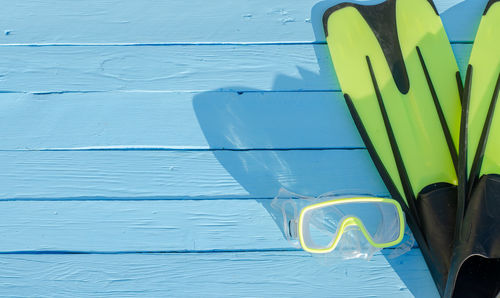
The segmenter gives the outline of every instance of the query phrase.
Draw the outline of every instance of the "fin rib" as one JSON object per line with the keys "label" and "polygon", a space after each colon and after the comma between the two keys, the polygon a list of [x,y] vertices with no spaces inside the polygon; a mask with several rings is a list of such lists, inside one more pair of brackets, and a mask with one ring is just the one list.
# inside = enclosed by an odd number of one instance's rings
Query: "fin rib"
{"label": "fin rib", "polygon": [[384,123],[391,147],[393,153],[400,178],[402,183],[406,198],[412,214],[416,219],[417,223],[420,225],[419,217],[418,216],[416,206],[416,200],[406,168],[405,168],[401,153],[397,145],[397,143],[392,126],[389,120],[385,106],[374,72],[370,59],[367,55],[366,57],[367,63],[375,92],[381,112]]}
{"label": "fin rib", "polygon": [[466,75],[463,93],[460,130],[459,145],[459,159],[458,168],[457,205],[455,231],[455,242],[459,241],[460,235],[461,225],[464,215],[467,197],[466,197],[468,186],[467,187],[468,177],[468,160],[467,156],[468,136],[468,122],[471,87],[473,71],[473,66],[469,64]]}
{"label": "fin rib", "polygon": [[496,105],[500,90],[500,73],[499,73],[488,111],[484,124],[480,139],[472,165],[471,170],[469,177],[468,189],[467,192],[469,198],[473,188],[479,178],[481,168],[485,150],[488,139],[492,121],[495,111]]}
{"label": "fin rib", "polygon": [[459,94],[460,101],[462,101],[464,88],[462,79],[459,71],[457,71],[455,77],[456,75],[457,86]]}
{"label": "fin rib", "polygon": [[369,154],[377,169],[388,190],[392,197],[398,201],[402,206],[407,206],[407,203],[404,201],[402,196],[395,185],[394,181],[392,179],[375,149],[375,147],[370,139],[365,127],[361,120],[361,118],[354,105],[351,98],[348,94],[344,94],[344,97],[352,118],[361,137],[364,143],[368,150]]}
{"label": "fin rib", "polygon": [[440,278],[439,271],[435,265],[435,262],[431,258],[430,250],[428,245],[416,219],[410,211],[407,204],[397,189],[393,181],[378,155],[372,142],[369,137],[365,127],[361,120],[361,118],[352,101],[352,100],[348,94],[343,94],[352,118],[371,157],[376,167],[391,195],[393,199],[397,200],[400,204],[403,210],[406,215],[406,219],[409,226],[423,253],[424,260],[429,268],[431,273],[436,280]]}
{"label": "fin rib", "polygon": [[419,59],[431,94],[440,122],[452,159],[455,169],[457,172],[458,159],[457,150],[453,142],[450,130],[445,118],[443,110],[441,106],[433,83],[430,77],[425,61],[421,52],[420,48],[417,46],[416,48]]}

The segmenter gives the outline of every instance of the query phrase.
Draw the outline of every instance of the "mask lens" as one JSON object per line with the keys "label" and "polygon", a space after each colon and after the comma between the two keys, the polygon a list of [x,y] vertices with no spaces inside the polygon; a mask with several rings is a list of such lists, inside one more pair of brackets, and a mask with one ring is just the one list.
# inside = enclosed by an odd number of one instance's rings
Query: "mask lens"
{"label": "mask lens", "polygon": [[337,234],[340,222],[343,216],[335,206],[328,206],[321,208],[316,208],[304,213],[303,224],[303,233],[306,244],[306,246],[316,249],[326,249],[331,245]]}
{"label": "mask lens", "polygon": [[301,243],[305,250],[318,250],[313,252],[326,252],[332,250],[338,243],[341,239],[343,233],[352,229],[358,229],[360,237],[364,237],[369,241],[371,245],[378,247],[384,247],[395,245],[402,236],[404,232],[404,227],[402,214],[396,202],[388,199],[368,198],[352,198],[331,201],[315,204],[307,207],[302,210],[301,219],[299,223],[299,235],[301,238]]}
{"label": "mask lens", "polygon": [[357,203],[341,204],[340,208],[344,214],[356,217],[360,220],[367,233],[373,242],[377,244],[388,244],[397,240],[399,236],[403,233],[401,226],[401,221],[402,219],[399,214],[398,209],[395,204],[387,202],[361,202]]}

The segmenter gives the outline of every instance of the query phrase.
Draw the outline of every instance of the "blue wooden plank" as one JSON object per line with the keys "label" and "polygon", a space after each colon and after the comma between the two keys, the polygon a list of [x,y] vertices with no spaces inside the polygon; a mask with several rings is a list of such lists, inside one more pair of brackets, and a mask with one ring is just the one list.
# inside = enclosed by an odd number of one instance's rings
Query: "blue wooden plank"
{"label": "blue wooden plank", "polygon": [[[0,27],[4,33],[0,36],[0,43],[26,43],[30,44],[51,43],[137,43],[194,42],[230,42],[325,41],[320,23],[321,16],[326,7],[342,2],[341,0],[327,1],[308,0],[300,1],[272,0],[274,1],[254,0],[239,1],[229,4],[225,1],[210,1],[210,5],[201,0],[181,1],[159,1],[149,0],[139,1],[100,0],[76,1],[52,0],[48,2],[37,0],[11,2],[2,6],[0,13]],[[475,34],[473,29],[479,20],[482,10],[487,0],[435,0],[436,6],[441,13],[450,36],[451,40],[472,41]],[[356,1],[366,3],[381,2],[379,1]]]}
{"label": "blue wooden plank", "polygon": [[83,251],[87,252],[152,251],[184,251],[294,249],[285,239],[281,231],[281,211],[270,208],[270,200],[249,200],[206,200],[130,201],[18,201],[0,202],[0,252],[27,251]]}
{"label": "blue wooden plank", "polygon": [[307,195],[316,195],[335,190],[363,194],[369,193],[381,195],[388,194],[374,167],[366,150],[307,150],[225,151],[167,151],[116,150],[112,151],[8,151],[0,152],[0,163],[2,167],[0,174],[0,199],[29,198],[76,198],[80,197],[117,198],[190,198],[205,197],[267,198],[274,197],[281,187]]}
{"label": "blue wooden plank", "polygon": [[[150,46],[92,46],[74,47],[58,46],[40,47],[8,46],[0,47],[0,55],[3,59],[0,68],[1,79],[0,90],[19,92],[103,91],[118,90],[208,91],[219,90],[299,91],[304,90],[314,91],[339,90],[339,89],[326,44],[286,45],[232,45]],[[459,60],[467,60],[471,44],[458,44],[453,47]]]}
{"label": "blue wooden plank", "polygon": [[0,253],[15,252],[45,252],[49,251],[96,252],[102,253],[117,252],[176,252],[180,251],[201,252],[213,251],[298,250],[298,245],[285,240],[282,211],[272,207],[272,199],[247,199],[241,200],[227,199],[209,200],[73,200],[0,201]]}
{"label": "blue wooden plank", "polygon": [[199,252],[216,251],[299,250],[297,246],[287,241],[283,231],[283,219],[281,211],[271,206],[272,199],[246,200],[223,199],[217,200],[122,200],[109,201],[97,200],[61,201],[0,201],[0,253],[13,252],[53,251],[92,252],[108,253],[113,252],[175,252],[182,251]]}
{"label": "blue wooden plank", "polygon": [[438,297],[436,290],[422,260],[421,254],[417,250],[389,262],[383,255],[377,255],[369,261],[357,260],[330,262],[314,259],[302,252],[262,252],[182,254],[125,254],[103,255],[6,255],[0,256],[0,296],[32,296],[71,297],[75,296],[96,297],[236,297],[416,297]]}
{"label": "blue wooden plank", "polygon": [[63,148],[154,148],[241,149],[264,148],[351,148],[364,146],[349,115],[341,92],[249,92],[241,94],[234,92],[109,92],[105,93],[74,93],[41,95],[27,94],[2,94],[0,102],[0,127],[9,127],[2,134],[1,150]]}
{"label": "blue wooden plank", "polygon": [[488,0],[462,0],[458,1],[450,0],[444,1],[435,1],[438,7],[441,6],[441,10],[440,12],[448,37],[452,40],[459,40],[463,42],[473,42],[475,37],[480,20]]}

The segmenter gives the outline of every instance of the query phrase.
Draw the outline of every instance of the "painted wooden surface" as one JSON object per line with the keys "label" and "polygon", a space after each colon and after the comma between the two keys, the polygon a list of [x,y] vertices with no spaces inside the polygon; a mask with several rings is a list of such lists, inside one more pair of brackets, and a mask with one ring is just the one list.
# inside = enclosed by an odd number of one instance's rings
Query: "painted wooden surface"
{"label": "painted wooden surface", "polygon": [[0,252],[19,251],[88,251],[99,252],[122,251],[172,251],[243,250],[290,249],[289,244],[283,237],[279,228],[266,210],[269,206],[269,200],[233,200],[229,200],[113,201],[71,201],[49,202],[45,201],[15,202],[3,202],[1,206],[5,213],[2,222],[0,238]]}
{"label": "painted wooden surface", "polygon": [[269,198],[275,196],[281,187],[300,193],[318,195],[333,190],[350,190],[356,193],[372,193],[376,195],[383,195],[387,193],[380,178],[376,174],[366,150],[302,150],[196,151],[182,150],[174,151],[134,150],[74,151],[8,151],[0,152],[0,162],[3,166],[4,171],[0,173],[0,199],[35,198],[63,198],[96,197],[105,198],[178,197],[193,198],[198,197]]}
{"label": "painted wooden surface", "polygon": [[[212,1],[208,4],[202,0],[183,1],[179,0],[163,1],[147,0],[139,1],[101,0],[76,1],[53,0],[49,1],[27,0],[5,4],[0,14],[0,27],[4,29],[1,44],[34,44],[129,43],[133,44],[158,43],[243,42],[241,43],[298,41],[302,42],[325,41],[324,36],[319,32],[322,12],[330,6],[342,2],[337,0],[323,1],[311,0],[297,1],[275,0],[270,2],[263,0],[229,2],[223,1]],[[445,22],[445,27],[453,41],[473,41],[477,24],[477,14],[481,13],[486,1],[435,0],[435,3]],[[368,3],[382,2],[378,1],[356,1]]]}
{"label": "painted wooden surface", "polygon": [[[438,295],[418,249],[392,260],[387,249],[369,261],[318,260],[288,245],[279,227],[280,214],[270,207],[271,198],[283,187],[310,196],[330,191],[387,195],[345,107],[327,50],[320,22],[323,9],[341,1],[235,1],[101,1],[26,0],[3,3],[0,18],[0,126],[1,130],[0,154],[0,296],[152,296],[259,296],[432,297]],[[475,32],[485,0],[436,0],[460,67],[465,68]]]}
{"label": "painted wooden surface", "polygon": [[382,255],[377,255],[370,262],[355,260],[333,263],[324,263],[302,252],[260,252],[131,254],[56,255],[0,255],[0,296],[8,296],[16,292],[19,296],[90,297],[106,297],[110,296],[125,297],[219,297],[223,296],[240,297],[343,297],[360,297],[381,294],[397,297],[412,297],[412,294],[422,297],[432,297],[436,294],[421,285],[432,283],[418,252],[412,252],[402,260],[391,263]]}
{"label": "painted wooden surface", "polygon": [[[309,91],[340,90],[329,56],[326,44],[272,44],[270,45],[186,45],[174,46],[51,46],[34,47],[20,46],[0,46],[0,55],[9,62],[0,65],[1,82],[0,90],[12,92],[28,92],[45,93],[106,91],[123,90],[159,91],[201,91],[218,90],[241,91]],[[458,44],[453,46],[459,61],[467,60],[471,45]]]}
{"label": "painted wooden surface", "polygon": [[146,148],[151,147],[177,149],[205,149],[306,148],[351,148],[364,146],[349,115],[342,96],[337,92],[247,92],[240,94],[232,92],[114,92],[101,93],[72,93],[39,95],[31,94],[1,94],[0,111],[9,111],[0,117],[0,127],[11,127],[2,134],[1,150],[27,149],[34,150],[46,149],[105,148],[125,147],[130,148]]}

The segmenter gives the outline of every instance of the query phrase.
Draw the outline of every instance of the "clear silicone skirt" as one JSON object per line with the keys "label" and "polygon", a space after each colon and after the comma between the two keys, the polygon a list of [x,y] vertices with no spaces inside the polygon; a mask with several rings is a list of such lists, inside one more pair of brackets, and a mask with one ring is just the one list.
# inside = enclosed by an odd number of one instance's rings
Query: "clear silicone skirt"
{"label": "clear silicone skirt", "polygon": [[279,195],[273,199],[271,206],[282,214],[282,231],[288,241],[294,246],[316,255],[334,255],[344,259],[360,258],[368,259],[376,252],[384,248],[391,247],[395,248],[389,256],[394,257],[402,254],[412,248],[414,240],[410,233],[405,233],[405,219],[404,214],[398,202],[392,199],[368,196],[355,196],[337,195],[333,193],[329,193],[316,197],[308,197],[281,190]]}

